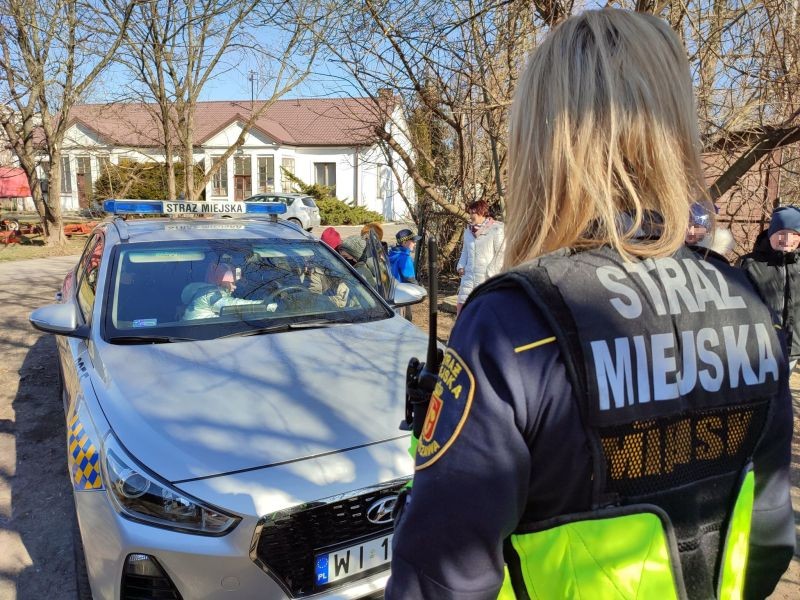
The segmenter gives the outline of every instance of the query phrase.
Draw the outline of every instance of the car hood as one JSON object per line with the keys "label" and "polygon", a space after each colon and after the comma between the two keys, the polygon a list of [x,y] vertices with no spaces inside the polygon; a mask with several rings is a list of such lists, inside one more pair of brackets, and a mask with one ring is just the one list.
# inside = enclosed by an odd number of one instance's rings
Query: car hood
{"label": "car hood", "polygon": [[425,356],[426,335],[399,316],[378,322],[342,325],[327,328],[205,341],[149,345],[101,345],[95,355],[103,389],[97,395],[106,418],[121,443],[145,466],[172,482],[277,465],[377,443],[405,435],[397,428],[404,414],[405,373],[409,358]]}

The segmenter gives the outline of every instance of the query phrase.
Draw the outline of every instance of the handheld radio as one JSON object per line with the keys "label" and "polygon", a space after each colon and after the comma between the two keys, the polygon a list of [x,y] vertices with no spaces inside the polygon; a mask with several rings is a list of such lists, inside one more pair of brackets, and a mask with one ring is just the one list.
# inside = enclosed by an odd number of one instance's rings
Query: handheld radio
{"label": "handheld radio", "polygon": [[412,357],[409,362],[406,375],[406,395],[405,418],[400,427],[404,430],[412,429],[414,437],[419,438],[425,418],[432,393],[436,383],[439,369],[444,353],[439,349],[437,339],[438,292],[437,277],[437,250],[436,241],[432,236],[428,241],[428,269],[429,283],[428,288],[429,310],[429,333],[426,359],[424,363],[416,357]]}

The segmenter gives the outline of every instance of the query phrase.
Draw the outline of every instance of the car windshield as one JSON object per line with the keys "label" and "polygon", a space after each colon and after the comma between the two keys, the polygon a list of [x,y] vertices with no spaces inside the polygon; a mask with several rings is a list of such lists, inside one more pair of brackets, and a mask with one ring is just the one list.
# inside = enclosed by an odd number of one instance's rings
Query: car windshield
{"label": "car windshield", "polygon": [[373,292],[357,279],[339,257],[319,242],[253,239],[182,241],[122,245],[116,249],[107,295],[104,338],[108,340],[124,343],[214,338],[241,334],[266,333],[294,328],[322,327],[387,318],[392,314],[380,301]]}

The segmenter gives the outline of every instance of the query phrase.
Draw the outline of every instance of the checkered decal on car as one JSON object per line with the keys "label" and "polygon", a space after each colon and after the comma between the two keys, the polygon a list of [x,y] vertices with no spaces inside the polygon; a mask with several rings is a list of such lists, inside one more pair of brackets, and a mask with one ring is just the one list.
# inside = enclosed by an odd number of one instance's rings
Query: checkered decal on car
{"label": "checkered decal on car", "polygon": [[103,485],[100,471],[99,454],[96,448],[85,431],[77,413],[69,420],[68,455],[70,471],[74,488],[78,490],[84,490],[101,489]]}

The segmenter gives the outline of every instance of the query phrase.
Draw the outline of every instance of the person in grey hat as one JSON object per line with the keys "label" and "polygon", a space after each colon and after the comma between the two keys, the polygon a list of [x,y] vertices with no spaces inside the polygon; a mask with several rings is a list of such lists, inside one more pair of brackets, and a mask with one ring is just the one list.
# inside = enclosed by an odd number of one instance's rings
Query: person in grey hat
{"label": "person in grey hat", "polygon": [[337,250],[341,256],[351,264],[367,281],[372,287],[376,287],[376,280],[375,276],[369,268],[366,261],[367,255],[366,249],[367,245],[366,241],[361,235],[353,235],[343,239]]}
{"label": "person in grey hat", "polygon": [[764,301],[773,311],[785,334],[791,369],[800,357],[800,261],[798,261],[798,247],[800,243],[800,206],[782,206],[774,210],[768,229],[760,234],[757,238],[752,252],[742,258],[740,267],[745,271]]}

